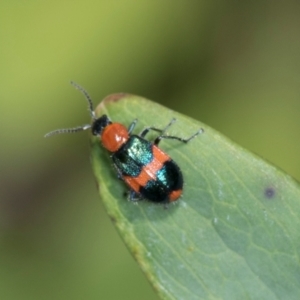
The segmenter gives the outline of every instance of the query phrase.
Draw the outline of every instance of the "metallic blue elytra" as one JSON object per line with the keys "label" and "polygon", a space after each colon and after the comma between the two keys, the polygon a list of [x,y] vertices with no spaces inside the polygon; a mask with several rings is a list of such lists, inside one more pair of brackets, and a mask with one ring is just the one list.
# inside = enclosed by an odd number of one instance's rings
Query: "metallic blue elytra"
{"label": "metallic blue elytra", "polygon": [[148,141],[136,135],[131,135],[126,143],[122,145],[119,150],[112,154],[112,159],[121,176],[128,176],[137,177],[141,173],[143,166],[147,165],[153,160],[153,156],[151,143]]}

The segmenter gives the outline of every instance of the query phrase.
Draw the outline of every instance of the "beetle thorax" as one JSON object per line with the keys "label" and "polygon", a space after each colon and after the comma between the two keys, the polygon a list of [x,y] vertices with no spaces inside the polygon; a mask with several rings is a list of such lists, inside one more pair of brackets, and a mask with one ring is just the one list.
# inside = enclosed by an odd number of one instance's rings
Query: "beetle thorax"
{"label": "beetle thorax", "polygon": [[101,140],[104,148],[111,152],[115,152],[125,143],[126,143],[129,138],[129,134],[127,128],[121,124],[119,123],[111,123],[104,128],[102,133],[101,136]]}

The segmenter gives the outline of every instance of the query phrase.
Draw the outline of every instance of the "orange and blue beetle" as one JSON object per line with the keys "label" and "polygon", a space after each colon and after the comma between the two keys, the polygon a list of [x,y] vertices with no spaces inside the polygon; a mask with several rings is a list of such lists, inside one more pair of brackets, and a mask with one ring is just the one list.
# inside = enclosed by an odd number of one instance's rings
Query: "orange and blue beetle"
{"label": "orange and blue beetle", "polygon": [[[181,170],[175,162],[163,151],[157,146],[162,139],[172,139],[187,143],[203,131],[203,129],[198,130],[195,134],[186,139],[175,136],[165,135],[166,130],[175,122],[175,118],[163,129],[152,127],[147,127],[138,135],[132,133],[138,120],[133,121],[128,128],[119,123],[111,122],[107,115],[103,115],[97,119],[94,111],[92,101],[87,92],[80,86],[73,82],[70,82],[74,87],[83,93],[89,105],[89,110],[93,121],[91,125],[89,124],[73,128],[55,130],[45,135],[47,137],[57,134],[66,133],[73,133],[91,128],[92,134],[99,137],[104,148],[108,150],[111,154],[111,158],[119,177],[129,186],[129,199],[133,201],[146,199],[152,202],[166,204],[178,200],[182,193],[183,183],[183,178]],[[151,142],[144,138],[152,130],[160,134]]]}

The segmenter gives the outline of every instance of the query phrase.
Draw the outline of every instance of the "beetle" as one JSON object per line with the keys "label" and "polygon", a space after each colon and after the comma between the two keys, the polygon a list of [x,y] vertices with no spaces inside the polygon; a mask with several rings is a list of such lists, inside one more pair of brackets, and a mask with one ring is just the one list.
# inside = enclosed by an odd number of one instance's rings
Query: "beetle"
{"label": "beetle", "polygon": [[[187,143],[198,135],[204,131],[201,129],[188,138],[183,138],[169,135],[165,135],[166,130],[177,120],[172,119],[166,127],[162,129],[150,126],[146,128],[139,134],[132,134],[137,122],[136,118],[127,128],[122,124],[116,122],[112,122],[105,114],[97,118],[93,108],[93,103],[88,93],[82,87],[72,81],[71,84],[83,94],[89,106],[89,111],[92,118],[92,124],[88,124],[78,127],[55,130],[46,134],[45,137],[65,133],[73,133],[85,130],[90,129],[93,135],[99,137],[102,143],[103,147],[111,153],[111,158],[119,178],[123,180],[129,188],[129,199],[133,201],[146,199],[152,202],[165,204],[178,200],[182,193],[183,183],[183,176],[181,170],[173,159],[157,146],[162,139],[172,139]],[[160,134],[152,141],[145,139],[146,135],[152,130]]]}

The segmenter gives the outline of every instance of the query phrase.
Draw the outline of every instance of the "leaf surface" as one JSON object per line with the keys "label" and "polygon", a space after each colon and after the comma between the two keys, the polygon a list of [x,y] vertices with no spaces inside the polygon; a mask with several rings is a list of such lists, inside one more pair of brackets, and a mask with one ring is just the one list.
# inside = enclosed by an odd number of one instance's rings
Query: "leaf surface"
{"label": "leaf surface", "polygon": [[[91,137],[92,153],[92,164],[99,187],[99,192],[108,213],[129,249],[162,299],[291,299],[300,299],[300,270],[299,266],[300,246],[300,199],[299,184],[278,169],[240,147],[206,125],[143,98],[126,94],[114,94],[103,100],[96,110],[97,117],[106,113],[111,120],[128,126],[137,117],[139,121],[135,129],[136,134],[148,125],[163,128],[175,117],[178,121],[168,130],[168,134],[184,137],[188,137],[201,128],[206,131],[187,144],[172,140],[163,140],[159,146],[174,159],[181,168],[184,178],[184,189],[182,198],[164,209],[164,206],[145,201],[141,201],[136,204],[128,201],[124,195],[127,188],[122,181],[118,180],[108,153],[101,145],[97,137]],[[154,133],[149,135],[150,141],[155,137]]]}

